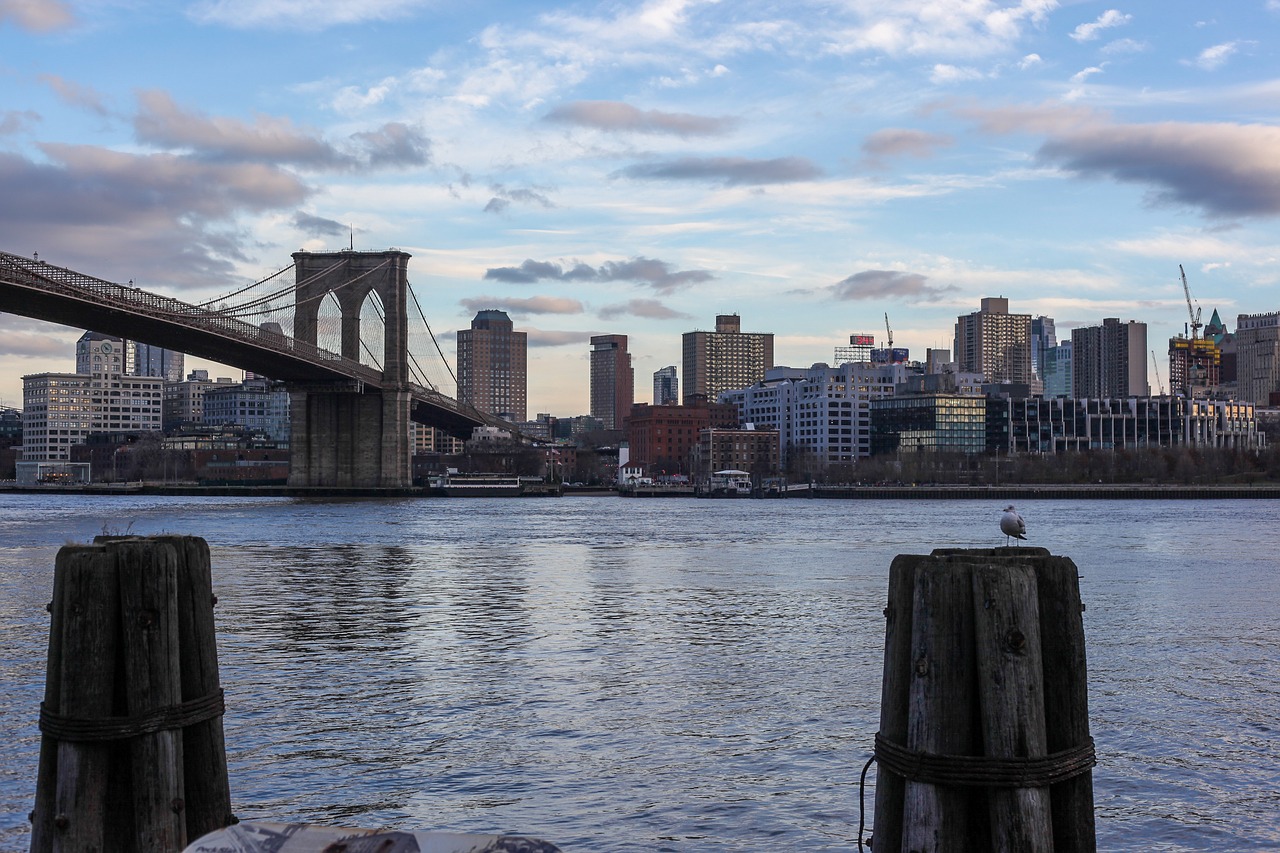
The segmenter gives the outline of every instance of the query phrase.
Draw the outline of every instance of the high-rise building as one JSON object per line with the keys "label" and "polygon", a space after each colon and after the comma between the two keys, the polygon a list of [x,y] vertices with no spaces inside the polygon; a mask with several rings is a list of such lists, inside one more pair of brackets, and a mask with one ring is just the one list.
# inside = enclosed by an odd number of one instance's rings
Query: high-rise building
{"label": "high-rise building", "polygon": [[1027,314],[1010,314],[1008,310],[1008,298],[989,297],[981,299],[981,310],[970,314],[959,316],[955,328],[954,352],[959,371],[978,373],[988,382],[1032,383],[1030,336],[1031,332],[1031,316]]}
{"label": "high-rise building", "polygon": [[183,379],[185,358],[183,353],[137,342],[135,346],[133,375],[155,377],[159,377],[169,382],[177,382]]}
{"label": "high-rise building", "polygon": [[657,371],[653,375],[653,406],[679,404],[679,384],[677,368],[672,364]]}
{"label": "high-rise building", "polygon": [[634,401],[634,373],[629,352],[627,350],[627,335],[600,335],[590,337],[591,350],[590,361],[590,412],[593,417],[599,418],[607,430],[621,429]]}
{"label": "high-rise building", "polygon": [[1042,381],[1044,398],[1067,397],[1072,394],[1072,342],[1068,339],[1044,352]]}
{"label": "high-rise building", "polygon": [[1169,393],[1201,397],[1207,396],[1208,390],[1221,384],[1221,351],[1213,337],[1189,338],[1179,336],[1170,339],[1168,352],[1169,364]]}
{"label": "high-rise building", "polygon": [[838,366],[847,363],[866,363],[871,361],[871,354],[875,344],[874,335],[865,333],[850,334],[848,346],[835,346],[833,365]]}
{"label": "high-rise building", "polygon": [[773,333],[745,333],[741,331],[739,315],[717,315],[715,332],[695,331],[683,334],[683,394],[686,401],[702,398],[714,403],[720,392],[744,388],[763,380],[765,371],[773,365]]}
{"label": "high-rise building", "polygon": [[1101,326],[1081,327],[1072,330],[1072,396],[1076,398],[1119,398],[1148,396],[1150,392],[1147,369],[1148,357],[1146,324],[1131,320],[1124,324],[1117,318],[1105,318]]}
{"label": "high-rise building", "polygon": [[1046,355],[1048,351],[1058,345],[1056,334],[1055,322],[1053,318],[1041,315],[1032,318],[1030,327],[1031,363],[1033,377],[1043,381]]}
{"label": "high-rise building", "polygon": [[1234,340],[1236,353],[1235,366],[1238,400],[1252,402],[1255,406],[1269,406],[1271,396],[1280,390],[1280,312],[1249,315],[1238,315]]}
{"label": "high-rise building", "polygon": [[495,415],[513,423],[525,422],[527,414],[527,333],[513,330],[513,323],[504,311],[490,309],[479,311],[471,323],[471,328],[457,332],[457,388],[459,401],[472,405],[480,411]]}

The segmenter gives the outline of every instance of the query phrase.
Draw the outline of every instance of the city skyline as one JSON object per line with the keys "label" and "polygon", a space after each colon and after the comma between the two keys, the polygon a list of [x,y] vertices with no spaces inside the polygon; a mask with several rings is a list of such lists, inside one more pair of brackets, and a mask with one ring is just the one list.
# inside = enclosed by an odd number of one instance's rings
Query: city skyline
{"label": "city skyline", "polygon": [[[800,367],[824,361],[855,332],[881,335],[886,313],[898,347],[950,349],[954,323],[986,297],[1008,298],[1011,312],[1056,318],[1058,339],[1112,316],[1142,321],[1167,372],[1165,344],[1188,320],[1177,264],[1184,263],[1195,303],[1234,329],[1236,316],[1277,310],[1274,218],[1280,211],[1279,128],[1269,119],[1280,76],[1265,33],[1280,26],[1280,1],[1250,0],[1228,5],[1013,0],[821,4],[713,3],[667,0],[646,3],[478,4],[456,9],[405,0],[351,4],[213,1],[180,5],[0,1],[0,45],[9,96],[0,108],[0,249],[198,302],[285,267],[293,251],[398,247],[411,254],[410,277],[448,358],[456,365],[455,331],[482,309],[505,310],[529,339],[529,412],[587,413],[588,339],[625,333],[641,377],[680,360],[680,336],[726,313],[776,337],[775,363]],[[82,331],[0,314],[0,401],[21,405],[21,375],[60,370]]]}

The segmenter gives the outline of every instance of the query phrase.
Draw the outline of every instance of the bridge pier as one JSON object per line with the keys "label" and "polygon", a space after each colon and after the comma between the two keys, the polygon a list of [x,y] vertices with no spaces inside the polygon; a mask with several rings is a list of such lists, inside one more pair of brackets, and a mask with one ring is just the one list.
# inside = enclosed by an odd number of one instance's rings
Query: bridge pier
{"label": "bridge pier", "polygon": [[404,488],[412,485],[409,440],[409,392],[383,391],[329,390],[307,388],[291,390],[291,456],[289,486],[362,487]]}

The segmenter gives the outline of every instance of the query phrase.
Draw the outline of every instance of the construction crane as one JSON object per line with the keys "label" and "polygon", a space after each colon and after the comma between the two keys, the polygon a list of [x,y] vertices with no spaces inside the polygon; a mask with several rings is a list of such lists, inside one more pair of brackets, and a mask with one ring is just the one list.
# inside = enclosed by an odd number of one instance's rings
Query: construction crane
{"label": "construction crane", "polygon": [[886,311],[885,316],[885,322],[888,339],[887,348],[891,351],[893,347],[893,340],[892,331],[889,324],[889,319]]}
{"label": "construction crane", "polygon": [[1160,396],[1164,397],[1164,387],[1160,376],[1156,353],[1154,349],[1151,352],[1154,373],[1156,378]]}
{"label": "construction crane", "polygon": [[1200,321],[1201,315],[1201,309],[1197,305],[1193,310],[1192,300],[1184,270],[1180,263],[1179,268],[1190,319],[1191,340],[1199,339],[1199,331],[1202,326]]}

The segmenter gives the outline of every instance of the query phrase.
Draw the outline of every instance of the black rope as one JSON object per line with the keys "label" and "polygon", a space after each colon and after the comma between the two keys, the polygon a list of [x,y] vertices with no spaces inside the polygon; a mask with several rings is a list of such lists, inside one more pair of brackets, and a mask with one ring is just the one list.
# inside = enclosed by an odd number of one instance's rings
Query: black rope
{"label": "black rope", "polygon": [[207,696],[129,717],[109,717],[90,719],[62,716],[47,709],[42,702],[40,710],[39,727],[42,733],[61,741],[90,742],[106,742],[122,740],[156,732],[180,729],[222,716],[225,711],[223,690],[219,690]]}
{"label": "black rope", "polygon": [[862,770],[860,779],[859,800],[859,812],[858,849],[860,850],[865,846],[871,848],[871,843],[864,843],[863,839],[865,824],[865,788],[867,772],[871,766],[876,760],[876,756],[872,755],[865,764]]}
{"label": "black rope", "polygon": [[973,756],[941,755],[912,750],[889,741],[876,733],[874,758],[883,769],[911,781],[948,786],[1029,788],[1053,785],[1090,771],[1097,762],[1092,737],[1074,747],[1041,757],[1005,758]]}

